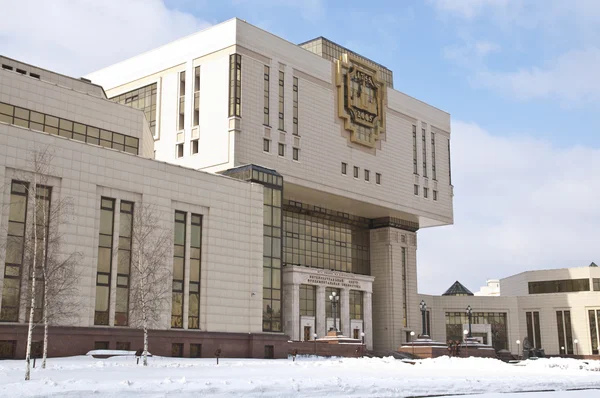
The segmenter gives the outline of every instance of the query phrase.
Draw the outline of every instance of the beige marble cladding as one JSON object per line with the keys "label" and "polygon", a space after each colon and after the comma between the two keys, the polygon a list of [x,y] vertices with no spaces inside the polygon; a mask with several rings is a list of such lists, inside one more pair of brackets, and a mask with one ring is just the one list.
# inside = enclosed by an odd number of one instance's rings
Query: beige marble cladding
{"label": "beige marble cladding", "polygon": [[528,271],[504,278],[500,279],[500,294],[503,296],[524,296],[529,294],[528,283],[531,282],[557,280],[580,279],[589,279],[591,287],[593,285],[592,280],[595,278],[600,278],[600,267],[579,267],[575,268],[567,268],[548,270],[540,270]]}
{"label": "beige marble cladding", "polygon": [[[74,214],[68,225],[63,226],[65,252],[80,251],[85,255],[77,270],[81,273],[78,294],[83,303],[76,321],[76,326],[93,326],[99,219],[100,195],[154,205],[159,213],[160,222],[172,231],[174,210],[180,210],[203,214],[200,328],[205,331],[236,332],[262,332],[262,232],[263,192],[262,186],[180,167],[132,155],[0,123],[0,175],[3,187],[9,186],[12,177],[28,169],[27,160],[31,151],[37,148],[50,147],[54,152],[53,177],[57,183],[61,197],[72,197],[74,201]],[[0,228],[6,226],[8,193],[3,189]],[[170,308],[165,308],[161,328],[170,328]],[[0,274],[4,275],[3,262]]]}

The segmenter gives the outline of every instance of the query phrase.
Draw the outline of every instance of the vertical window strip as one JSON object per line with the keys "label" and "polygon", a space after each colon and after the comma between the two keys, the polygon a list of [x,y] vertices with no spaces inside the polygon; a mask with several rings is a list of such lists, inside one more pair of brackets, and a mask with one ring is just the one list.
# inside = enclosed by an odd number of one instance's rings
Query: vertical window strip
{"label": "vertical window strip", "polygon": [[183,328],[183,301],[185,266],[185,253],[186,231],[186,219],[187,215],[185,212],[175,211],[174,240],[173,276],[172,287],[172,300],[171,323],[171,328]]}
{"label": "vertical window strip", "polygon": [[449,185],[452,185],[451,170],[451,158],[450,153],[451,155],[450,146],[450,139],[447,140],[448,158],[448,163],[449,181]]}
{"label": "vertical window strip", "polygon": [[28,183],[13,180],[11,184],[11,191],[7,238],[4,277],[0,317],[0,321],[11,322],[18,322],[20,299],[20,294],[21,280],[23,269],[23,263],[28,197]]}
{"label": "vertical window strip", "polygon": [[408,322],[407,321],[407,304],[408,306],[407,299],[408,296],[407,291],[407,252],[406,247],[402,247],[402,267],[403,289],[403,319],[404,327],[407,327]]}
{"label": "vertical window strip", "polygon": [[114,221],[115,199],[102,197],[101,202],[99,237],[96,288],[96,296],[94,325],[109,325],[110,291],[110,287],[112,263],[113,237],[114,231]]}
{"label": "vertical window strip", "polygon": [[185,125],[185,95],[186,75],[186,71],[181,71],[183,72],[179,72],[179,94],[178,99],[179,97],[178,104],[178,130],[183,130]]}
{"label": "vertical window strip", "polygon": [[533,319],[534,331],[535,343],[535,347],[542,347],[541,336],[540,323],[539,312],[535,311],[537,312],[533,312]]}
{"label": "vertical window strip", "polygon": [[316,313],[316,290],[314,285],[308,285],[302,284],[299,289],[300,301],[300,316],[309,316],[314,317]]}
{"label": "vertical window strip", "polygon": [[423,166],[423,177],[427,178],[428,177],[427,172],[427,163],[426,142],[426,131],[423,127],[422,132],[422,154],[423,160],[422,158]]}
{"label": "vertical window strip", "polygon": [[200,66],[196,66],[194,70],[194,103],[193,122],[193,126],[199,126],[199,118],[200,96]]}
{"label": "vertical window strip", "polygon": [[282,222],[282,190],[264,187],[263,224],[263,331],[282,332],[281,313],[281,272],[282,234],[281,230]]}
{"label": "vertical window strip", "polygon": [[117,278],[115,310],[115,326],[128,326],[129,322],[129,299],[131,268],[131,254],[132,244],[134,203],[127,201],[121,201],[120,206],[119,244],[117,255]]}
{"label": "vertical window strip", "polygon": [[157,92],[157,83],[151,84],[111,98],[108,100],[127,106],[144,111],[150,130],[154,136],[156,136]]}
{"label": "vertical window strip", "polygon": [[299,135],[298,128],[298,78],[294,76],[293,81],[293,135]]}
{"label": "vertical window strip", "polygon": [[593,309],[588,310],[589,322],[589,326],[591,342],[592,355],[597,355],[599,352],[599,347],[600,343],[598,337],[599,336],[598,329],[598,320],[596,314],[600,319],[600,310],[597,311]]}
{"label": "vertical window strip", "polygon": [[285,131],[284,108],[284,73],[283,71],[279,71],[279,101],[278,114],[279,120],[278,129],[282,131]]}
{"label": "vertical window strip", "polygon": [[202,215],[192,214],[191,216],[190,257],[190,271],[189,294],[188,325],[188,329],[199,329],[200,297],[201,256],[202,228]]}
{"label": "vertical window strip", "polygon": [[350,319],[355,320],[363,320],[363,292],[355,290],[350,290]]}
{"label": "vertical window strip", "polygon": [[417,149],[417,140],[416,125],[412,125],[413,141],[413,172],[414,174],[418,175],[418,170]]}
{"label": "vertical window strip", "polygon": [[432,165],[432,176],[433,180],[437,180],[436,163],[435,141],[435,134],[432,130],[431,135],[431,145]]}
{"label": "vertical window strip", "polygon": [[237,54],[230,54],[230,74],[229,78],[230,82],[229,91],[229,117],[241,117],[241,55]]}
{"label": "vertical window strip", "polygon": [[264,104],[263,102],[264,110],[264,117],[263,124],[270,127],[270,107],[269,103],[270,99],[270,66],[264,66]]}

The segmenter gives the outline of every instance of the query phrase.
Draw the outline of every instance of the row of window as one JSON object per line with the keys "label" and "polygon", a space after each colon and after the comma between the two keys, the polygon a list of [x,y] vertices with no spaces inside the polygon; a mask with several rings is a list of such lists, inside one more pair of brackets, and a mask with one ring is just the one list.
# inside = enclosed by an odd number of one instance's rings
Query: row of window
{"label": "row of window", "polygon": [[[195,139],[190,141],[190,155],[193,155],[198,154],[199,150],[199,139]],[[184,157],[185,152],[184,151],[184,142],[176,144],[175,150],[175,154],[176,158],[180,158]]]}
{"label": "row of window", "polygon": [[[424,178],[428,178],[428,166],[426,128],[421,128],[421,139],[422,175]],[[418,155],[418,148],[417,126],[412,124],[413,162],[413,172],[415,175],[419,175]],[[436,144],[436,133],[432,131],[430,133],[431,157],[431,165],[432,179],[437,180]],[[448,152],[449,182],[451,186],[450,148],[450,141],[449,138],[447,142]]]}
{"label": "row of window", "polygon": [[[263,151],[269,153],[271,152],[271,140],[267,138],[263,138]],[[282,143],[278,143],[278,156],[283,157],[287,156],[286,155],[286,144]],[[292,159],[296,161],[299,161],[300,148],[294,147],[292,147]]]}
{"label": "row of window", "polygon": [[[343,175],[347,175],[348,171],[348,164],[342,161],[341,166],[341,174]],[[360,178],[360,168],[357,166],[353,166],[353,177],[357,179]],[[371,180],[371,171],[367,169],[364,169],[364,180],[368,182]],[[381,173],[375,173],[375,184],[380,185],[382,180],[382,176]]]}
{"label": "row of window", "polygon": [[[563,293],[568,292],[590,291],[590,280],[587,278],[583,279],[552,280],[548,281],[536,281],[528,283],[529,294]],[[594,291],[600,291],[600,278],[594,278],[592,285]]]}
{"label": "row of window", "polygon": [[[299,286],[300,308],[300,316],[305,316],[316,317],[316,286],[303,284]],[[355,320],[363,320],[363,292],[356,290],[349,290],[349,305],[350,319]],[[340,289],[327,288],[325,297],[326,315],[328,318],[333,317],[333,308],[329,295],[335,291],[336,295],[340,296]],[[341,305],[337,304],[336,307],[336,317],[340,319],[340,309]]]}
{"label": "row of window", "polygon": [[[430,189],[427,187],[423,187],[423,197],[427,199],[428,197],[429,199],[429,193]],[[414,186],[414,195],[419,197],[420,193],[420,186],[416,184]],[[438,191],[432,189],[432,199],[435,201],[439,200],[438,199]]]}
{"label": "row of window", "polygon": [[72,139],[122,151],[138,155],[139,142],[138,138],[125,135],[98,128],[42,113],[4,103],[0,103],[0,122],[3,122]]}
{"label": "row of window", "polygon": [[151,133],[156,137],[157,93],[157,83],[151,84],[111,98],[109,100],[132,108],[144,111]]}
{"label": "row of window", "polygon": [[[27,75],[27,71],[19,68],[13,68],[12,66],[4,64],[1,65],[1,66],[3,70],[7,70],[12,71],[14,70],[18,73],[22,75]],[[40,75],[38,74],[29,72],[29,76],[39,80],[40,79]]]}

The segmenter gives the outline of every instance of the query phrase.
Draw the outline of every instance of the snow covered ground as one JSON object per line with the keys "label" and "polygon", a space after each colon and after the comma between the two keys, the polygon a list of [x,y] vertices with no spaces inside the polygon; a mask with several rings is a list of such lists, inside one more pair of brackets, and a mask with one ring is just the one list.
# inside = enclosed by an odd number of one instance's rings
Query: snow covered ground
{"label": "snow covered ground", "polygon": [[[338,359],[314,358],[299,358],[294,362],[287,360],[221,359],[217,366],[214,359],[195,359],[156,357],[149,359],[150,366],[146,368],[136,364],[134,356],[103,359],[82,356],[78,357],[49,359],[47,369],[34,368],[31,381],[24,382],[24,361],[10,360],[0,361],[0,397],[138,397],[163,397],[167,396],[188,397],[208,396],[213,397],[243,396],[248,397],[297,397],[301,396],[322,397],[397,397],[445,394],[483,394],[487,398],[577,398],[600,397],[600,361],[580,361],[569,359],[542,359],[514,365],[490,359],[478,358],[465,359],[444,357],[417,361],[414,365],[390,358],[342,358]],[[557,393],[540,393],[509,396],[498,393],[550,390],[562,391]],[[597,390],[564,391],[593,387]]]}

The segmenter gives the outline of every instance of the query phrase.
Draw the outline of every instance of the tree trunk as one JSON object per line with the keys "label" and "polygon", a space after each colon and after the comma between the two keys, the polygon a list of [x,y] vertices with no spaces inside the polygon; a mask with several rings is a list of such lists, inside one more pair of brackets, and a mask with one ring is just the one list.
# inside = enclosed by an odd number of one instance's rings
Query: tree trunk
{"label": "tree trunk", "polygon": [[43,352],[42,369],[46,369],[46,364],[48,344],[48,312],[47,314],[48,308],[48,290],[47,286],[48,282],[45,274],[44,287],[44,306],[43,310],[44,318],[44,331],[43,348]]}
{"label": "tree trunk", "polygon": [[[147,366],[148,362],[147,363],[148,349],[148,336],[147,313],[146,303],[145,290],[144,276],[141,272],[140,283],[140,294],[142,314],[142,318],[144,337],[143,365],[143,366]],[[143,266],[141,258],[141,254],[138,258],[139,260],[138,265],[138,269],[142,269]]]}
{"label": "tree trunk", "polygon": [[44,206],[43,239],[43,245],[42,249],[43,253],[42,258],[43,264],[42,262],[43,278],[44,278],[43,285],[44,290],[43,307],[44,336],[43,341],[43,352],[42,369],[46,369],[46,365],[48,342],[48,287],[49,279],[48,281],[47,256],[47,243],[48,225],[49,219],[48,221],[49,208],[45,208],[45,204],[50,202],[45,199],[43,200]]}
{"label": "tree trunk", "polygon": [[[33,211],[33,244],[32,267],[31,276],[32,274],[31,289],[31,307],[29,313],[28,332],[27,336],[26,359],[26,364],[25,381],[30,380],[31,366],[31,356],[32,334],[34,323],[35,304],[36,272],[37,248],[37,225],[36,221],[37,215],[37,196],[36,192],[37,186],[36,187],[37,179],[34,177],[33,185],[34,184],[33,204],[34,202]],[[29,193],[30,195],[32,186],[29,186]]]}

